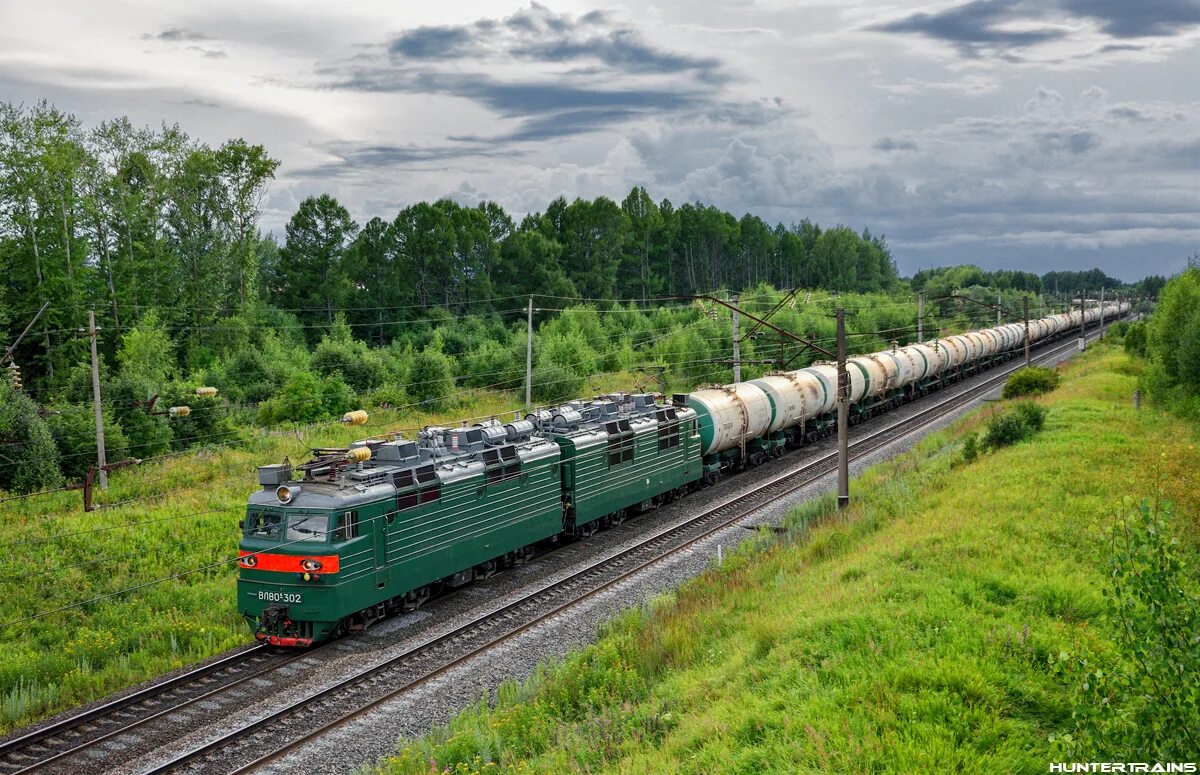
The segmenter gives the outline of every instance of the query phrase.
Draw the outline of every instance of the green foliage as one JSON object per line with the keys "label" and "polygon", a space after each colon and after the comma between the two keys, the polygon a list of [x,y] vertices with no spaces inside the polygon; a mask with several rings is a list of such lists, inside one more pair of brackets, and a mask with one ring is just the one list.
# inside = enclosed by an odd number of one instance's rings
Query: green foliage
{"label": "green foliage", "polygon": [[[62,474],[69,480],[78,481],[84,478],[89,467],[96,464],[96,432],[94,410],[91,406],[65,405],[54,410],[46,422],[58,450]],[[120,462],[128,457],[129,443],[120,425],[106,408],[103,412],[106,462],[110,464]]]}
{"label": "green foliage", "polygon": [[1135,513],[1122,517],[1111,530],[1105,618],[1118,639],[1113,652],[1060,654],[1050,659],[1053,666],[1074,681],[1077,689],[1073,714],[1077,729],[1059,740],[1067,757],[1117,761],[1188,761],[1200,747],[1200,684],[1192,678],[1200,673],[1200,576],[1196,573],[1193,548],[1181,543],[1169,503],[1144,501]]}
{"label": "green foliage", "polygon": [[1040,395],[1051,391],[1058,387],[1060,380],[1058,372],[1053,369],[1039,366],[1028,366],[1017,370],[1007,379],[1001,396],[1005,399]]}
{"label": "green foliage", "polygon": [[981,444],[984,449],[994,450],[1017,443],[1034,435],[1042,429],[1048,410],[1041,405],[1031,402],[1019,402],[1013,406],[1011,410],[994,415],[988,422]]}
{"label": "green foliage", "polygon": [[310,373],[302,372],[291,376],[277,394],[258,407],[258,422],[265,425],[284,423],[306,423],[338,416],[354,408],[355,400],[353,391],[337,377],[320,378]]}
{"label": "green foliage", "polygon": [[338,312],[333,328],[321,340],[314,351],[311,361],[311,369],[320,376],[341,378],[356,391],[366,392],[382,384],[387,379],[387,370],[382,359],[363,342],[352,337],[344,315]]}
{"label": "green foliage", "polygon": [[195,394],[196,384],[172,383],[161,393],[157,405],[161,408],[187,405],[192,411],[187,417],[170,418],[169,422],[174,436],[173,449],[180,450],[196,446],[224,444],[237,440],[239,432],[232,421],[221,397],[200,397]]}
{"label": "green foliage", "polygon": [[173,342],[165,330],[156,311],[151,310],[139,320],[136,326],[128,331],[122,338],[121,347],[117,354],[117,361],[120,365],[120,372],[123,376],[147,382],[152,385],[162,385],[175,374],[176,366]]}
{"label": "green foliage", "polygon": [[58,448],[47,424],[39,415],[36,403],[22,392],[13,390],[6,380],[0,379],[0,477],[0,489],[20,493],[60,486],[63,480],[59,467],[59,455]]}
{"label": "green foliage", "polygon": [[1105,336],[1116,341],[1122,341],[1128,332],[1131,325],[1128,321],[1121,320],[1112,323],[1106,327]]}
{"label": "green foliage", "polygon": [[1136,357],[1143,358],[1147,357],[1148,329],[1147,324],[1143,321],[1137,321],[1130,325],[1125,333],[1123,345],[1126,352]]}
{"label": "green foliage", "polygon": [[1147,328],[1146,349],[1150,362],[1147,372],[1147,383],[1152,395],[1161,402],[1194,417],[1200,417],[1200,266],[1193,266],[1169,281],[1161,291],[1158,304]]}
{"label": "green foliage", "polygon": [[454,390],[454,378],[455,368],[453,360],[442,351],[442,342],[440,336],[435,336],[435,340],[414,357],[408,373],[407,392],[424,406],[432,409],[443,408]]}
{"label": "green foliage", "polygon": [[962,450],[962,457],[965,463],[970,463],[978,458],[980,451],[978,434],[971,433],[964,438]]}
{"label": "green foliage", "polygon": [[482,342],[465,357],[462,363],[464,384],[471,387],[513,387],[522,384],[524,373],[525,348],[522,334],[520,342],[512,341],[506,345],[504,342],[489,339]]}
{"label": "green foliage", "polygon": [[[124,375],[104,385],[106,401],[128,440],[130,456],[141,458],[149,458],[169,452],[173,435],[168,419],[161,415],[152,415],[146,411],[146,405],[155,392],[147,380]],[[153,409],[158,412],[166,411],[168,407],[155,401]]]}

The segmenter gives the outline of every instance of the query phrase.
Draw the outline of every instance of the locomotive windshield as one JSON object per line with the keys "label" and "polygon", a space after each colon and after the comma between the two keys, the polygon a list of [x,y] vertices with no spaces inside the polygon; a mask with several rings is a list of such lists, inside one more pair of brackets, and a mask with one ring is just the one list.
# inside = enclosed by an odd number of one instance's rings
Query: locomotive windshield
{"label": "locomotive windshield", "polygon": [[329,514],[291,514],[288,520],[286,540],[290,542],[295,541],[326,541],[328,532],[329,520]]}
{"label": "locomotive windshield", "polygon": [[283,515],[279,513],[250,511],[245,522],[245,534],[250,537],[277,539],[280,537],[283,520]]}

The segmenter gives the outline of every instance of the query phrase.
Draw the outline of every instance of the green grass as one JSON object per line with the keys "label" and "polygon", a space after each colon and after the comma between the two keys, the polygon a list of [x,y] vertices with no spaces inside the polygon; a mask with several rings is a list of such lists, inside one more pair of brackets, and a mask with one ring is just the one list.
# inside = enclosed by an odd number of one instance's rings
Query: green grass
{"label": "green grass", "polygon": [[1168,415],[1130,407],[1138,367],[1109,347],[1100,347],[1067,368],[1061,388],[1038,400],[1050,410],[1044,430],[1033,438],[964,463],[961,439],[1006,406],[984,409],[894,461],[875,467],[853,483],[854,504],[839,516],[826,498],[792,513],[783,539],[761,536],[710,571],[648,607],[618,615],[597,642],[519,685],[510,684],[423,739],[405,742],[383,769],[389,773],[467,772],[964,772],[1044,773],[1055,756],[1050,735],[1071,730],[1072,689],[1050,659],[1083,643],[1099,654],[1113,646],[1104,622],[1105,530],[1125,501],[1153,495],[1160,476],[1179,516],[1194,528],[1197,503],[1195,429]]}

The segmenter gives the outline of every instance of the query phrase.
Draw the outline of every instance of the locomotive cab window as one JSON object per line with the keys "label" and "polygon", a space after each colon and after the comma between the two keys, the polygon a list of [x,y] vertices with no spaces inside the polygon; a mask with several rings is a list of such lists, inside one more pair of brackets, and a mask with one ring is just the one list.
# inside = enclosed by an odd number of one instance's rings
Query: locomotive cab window
{"label": "locomotive cab window", "polygon": [[325,541],[328,533],[328,514],[294,514],[289,517],[286,538],[289,542],[296,541]]}
{"label": "locomotive cab window", "polygon": [[359,520],[357,511],[351,511],[337,515],[334,536],[334,541],[343,541],[358,537],[359,533]]}
{"label": "locomotive cab window", "polygon": [[260,512],[250,512],[245,523],[245,535],[249,537],[279,539],[283,521],[282,515],[278,513]]}

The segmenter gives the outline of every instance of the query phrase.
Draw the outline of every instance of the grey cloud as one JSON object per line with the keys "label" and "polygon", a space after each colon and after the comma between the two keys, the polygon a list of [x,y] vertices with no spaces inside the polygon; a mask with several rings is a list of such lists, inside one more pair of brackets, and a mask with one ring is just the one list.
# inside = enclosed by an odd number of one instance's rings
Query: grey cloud
{"label": "grey cloud", "polygon": [[392,54],[411,59],[434,59],[453,58],[461,55],[471,48],[474,38],[468,27],[457,27],[439,26],[437,27],[421,27],[406,31],[392,40],[388,45],[388,49]]}
{"label": "grey cloud", "polygon": [[935,13],[918,12],[907,17],[873,27],[877,31],[920,34],[952,44],[965,56],[976,58],[987,52],[1026,47],[1062,38],[1066,34],[1061,30],[1047,27],[1040,29],[1016,30],[1005,28],[999,25],[1021,17],[1025,9],[1021,0],[973,0]]}
{"label": "grey cloud", "polygon": [[185,42],[210,40],[209,36],[201,32],[191,29],[175,27],[166,29],[156,34],[150,33],[146,33],[141,36],[143,40],[157,40],[167,42]]}
{"label": "grey cloud", "polygon": [[912,140],[906,139],[896,139],[889,137],[883,137],[875,143],[873,147],[878,150],[886,152],[903,151],[909,151],[916,150],[918,146]]}
{"label": "grey cloud", "polygon": [[1095,148],[1099,142],[1099,138],[1095,133],[1088,131],[1082,131],[1064,132],[1055,131],[1040,133],[1036,138],[1043,149],[1050,152],[1069,152],[1076,155],[1085,153]]}
{"label": "grey cloud", "polygon": [[361,175],[371,171],[391,170],[396,167],[435,162],[442,162],[473,157],[512,157],[512,151],[502,151],[467,138],[451,138],[462,141],[439,146],[398,145],[339,142],[327,144],[324,148],[335,160],[302,169],[292,171],[291,175],[298,178],[319,179]]}
{"label": "grey cloud", "polygon": [[[488,136],[488,142],[537,141],[582,134],[649,116],[725,109],[714,93],[714,85],[729,80],[719,59],[665,50],[647,43],[635,29],[617,23],[605,12],[593,12],[577,17],[552,11],[536,3],[504,19],[484,19],[461,25],[415,28],[401,32],[383,44],[353,58],[319,67],[316,72],[325,88],[379,93],[432,94],[465,98],[519,123],[516,127]],[[494,74],[506,65],[539,65],[536,72],[503,78]],[[743,121],[767,120],[767,107],[760,108],[757,115],[743,106]],[[463,139],[483,139],[475,134]]]}
{"label": "grey cloud", "polygon": [[187,47],[190,50],[199,53],[206,58],[215,59],[224,59],[228,56],[223,49],[210,49],[195,45]]}
{"label": "grey cloud", "polygon": [[1062,0],[1063,8],[1074,15],[1087,17],[1099,22],[1103,32],[1117,38],[1155,37],[1175,35],[1200,23],[1200,4],[1192,0],[1156,0],[1139,2],[1135,0]]}
{"label": "grey cloud", "polygon": [[[1051,0],[1045,3],[1034,0],[970,0],[965,3],[934,12],[919,12],[869,28],[875,31],[921,35],[953,45],[964,57],[975,58],[988,54],[1019,61],[1021,49],[1066,38],[1067,32],[1055,24],[1064,18],[1089,20],[1097,24],[1104,35],[1122,41],[1129,38],[1166,37],[1178,35],[1200,24],[1200,4],[1193,0],[1156,0],[1152,2],[1136,2],[1132,0]],[[1143,46],[1122,42],[1109,42],[1095,53],[1115,53],[1141,50]],[[1007,25],[1013,22],[1040,26],[1017,29]]]}
{"label": "grey cloud", "polygon": [[557,64],[599,62],[617,71],[635,74],[692,72],[704,80],[716,82],[725,79],[719,60],[662,50],[645,42],[637,31],[627,26],[614,25],[608,15],[602,12],[592,12],[578,18],[554,12],[536,3],[526,10],[522,10],[503,20],[482,19],[473,23],[454,26],[425,26],[403,31],[386,45],[390,54],[408,62],[448,60],[468,55]]}

